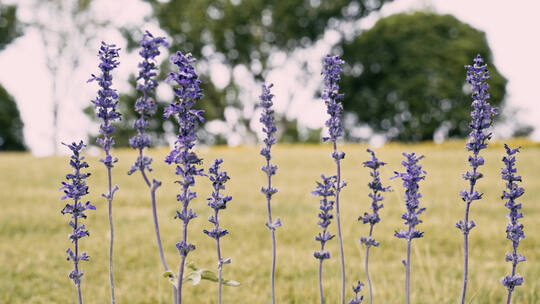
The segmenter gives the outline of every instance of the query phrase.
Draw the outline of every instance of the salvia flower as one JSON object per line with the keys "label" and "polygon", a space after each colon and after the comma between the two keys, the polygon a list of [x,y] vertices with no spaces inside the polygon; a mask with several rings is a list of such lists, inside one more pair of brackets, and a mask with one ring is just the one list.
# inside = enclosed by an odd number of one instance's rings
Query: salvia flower
{"label": "salvia flower", "polygon": [[100,132],[103,137],[96,140],[102,146],[105,153],[105,157],[99,160],[106,166],[108,175],[108,192],[102,195],[108,200],[108,212],[110,232],[109,269],[111,303],[115,304],[114,285],[113,258],[114,228],[112,216],[112,204],[114,193],[118,190],[118,186],[112,187],[112,183],[111,170],[118,159],[110,155],[110,151],[115,142],[112,135],[115,129],[111,123],[120,118],[120,114],[116,108],[118,104],[118,95],[115,89],[111,89],[112,83],[112,76],[111,72],[119,65],[118,54],[119,49],[113,44],[108,44],[102,42],[98,55],[100,59],[99,69],[103,72],[98,76],[92,74],[88,82],[97,81],[100,87],[97,98],[92,101],[97,117],[101,118]]}
{"label": "salvia flower", "polygon": [[[115,129],[112,123],[121,117],[121,113],[117,112],[118,96],[116,90],[111,88],[112,84],[112,70],[118,67],[119,63],[118,59],[119,55],[118,53],[119,49],[113,44],[107,44],[102,41],[98,55],[101,61],[99,67],[102,73],[98,76],[92,74],[88,82],[97,81],[100,87],[97,98],[92,101],[97,117],[103,119],[100,128],[100,133],[104,136],[96,141],[103,147],[103,149],[107,152],[111,149],[114,144],[114,140],[111,135]],[[113,163],[117,161],[108,154],[106,158],[100,160],[109,168],[114,167]]]}
{"label": "salvia flower", "polygon": [[519,152],[520,147],[513,149],[505,144],[506,155],[502,159],[505,166],[501,172],[502,179],[506,181],[506,190],[503,190],[502,199],[506,201],[505,206],[510,210],[506,217],[511,221],[507,224],[506,231],[506,236],[512,243],[513,250],[512,253],[506,253],[506,261],[512,263],[512,274],[504,277],[500,282],[508,289],[507,303],[510,303],[512,293],[515,287],[523,284],[524,280],[522,276],[516,273],[516,268],[518,263],[525,261],[525,257],[517,252],[520,241],[525,238],[523,230],[524,225],[519,223],[519,219],[524,216],[520,211],[522,208],[522,204],[515,201],[524,194],[524,189],[516,183],[522,181],[521,175],[517,175],[517,170],[515,167],[516,159],[515,155]]}
{"label": "salvia flower", "polygon": [[260,121],[263,125],[263,132],[265,133],[264,146],[259,153],[265,158],[266,162],[264,166],[260,169],[267,174],[267,186],[261,188],[261,192],[265,195],[267,202],[267,213],[268,219],[265,225],[270,229],[272,240],[272,258],[271,281],[271,285],[272,303],[275,303],[275,279],[276,257],[276,243],[275,230],[283,224],[278,216],[274,221],[272,217],[271,202],[272,197],[278,190],[272,186],[272,182],[271,177],[276,174],[277,169],[277,165],[271,164],[270,161],[272,157],[271,152],[271,148],[276,142],[275,134],[277,130],[275,123],[274,110],[272,109],[274,96],[271,92],[272,84],[267,86],[263,83],[259,105],[262,109]]}
{"label": "salvia flower", "polygon": [[410,303],[410,257],[411,243],[413,239],[423,237],[423,232],[416,229],[416,226],[422,222],[418,217],[421,213],[425,211],[425,208],[420,208],[419,204],[419,200],[422,196],[419,190],[419,182],[425,179],[426,172],[418,162],[424,157],[422,155],[418,156],[414,153],[403,153],[403,155],[406,159],[402,161],[402,164],[405,169],[405,172],[395,172],[395,176],[391,178],[400,178],[405,189],[404,195],[406,210],[401,217],[405,222],[409,229],[403,229],[399,232],[395,232],[394,236],[407,240],[407,258],[403,262],[406,269],[406,280],[405,284],[406,298],[406,304]]}
{"label": "salvia flower", "polygon": [[175,64],[178,68],[178,72],[171,72],[168,79],[176,84],[174,91],[178,100],[174,103],[170,104],[165,110],[164,117],[174,116],[179,124],[178,132],[178,136],[172,149],[165,159],[165,163],[177,165],[175,173],[181,178],[178,182],[182,189],[181,193],[177,195],[177,199],[183,207],[177,212],[175,217],[182,221],[182,240],[176,244],[178,250],[181,257],[179,273],[177,283],[177,292],[178,304],[182,303],[182,281],[184,270],[185,260],[188,254],[195,249],[195,245],[189,243],[187,239],[187,230],[189,222],[198,215],[189,207],[189,203],[196,197],[196,193],[189,188],[195,185],[195,176],[204,176],[203,169],[197,167],[202,161],[192,149],[195,145],[197,140],[196,130],[198,122],[205,122],[201,115],[204,111],[194,109],[195,104],[202,96],[200,85],[200,81],[193,65],[196,60],[190,53],[185,55],[178,51],[175,56],[171,56],[171,62]]}
{"label": "salvia flower", "polygon": [[209,217],[208,221],[215,226],[210,230],[203,229],[203,232],[216,241],[218,264],[218,303],[221,303],[222,293],[222,269],[224,264],[228,264],[231,262],[230,258],[223,259],[221,253],[220,239],[229,233],[227,230],[220,227],[219,215],[219,211],[226,209],[228,203],[232,198],[231,196],[223,195],[219,190],[225,190],[225,184],[230,178],[225,171],[220,171],[220,166],[224,161],[221,159],[216,159],[208,170],[208,177],[212,183],[213,191],[210,197],[207,198],[209,206],[214,210],[214,214]]}
{"label": "salvia flower", "polygon": [[317,187],[312,193],[320,198],[320,211],[318,215],[319,220],[317,225],[323,230],[315,238],[315,240],[321,243],[320,250],[313,253],[314,257],[319,260],[319,284],[320,302],[324,303],[323,289],[322,284],[322,271],[323,261],[330,258],[330,252],[324,248],[327,242],[336,236],[328,232],[328,228],[331,223],[333,216],[332,212],[334,204],[335,191],[336,187],[336,177],[334,176],[327,177],[322,173],[320,182],[317,182]]}
{"label": "salvia flower", "polygon": [[131,174],[138,170],[152,170],[150,166],[152,159],[143,155],[143,149],[150,146],[150,138],[144,133],[149,124],[148,119],[155,114],[157,106],[154,98],[155,90],[158,85],[156,78],[158,68],[155,59],[160,53],[159,46],[169,46],[164,37],[154,37],[150,32],[146,31],[143,35],[140,45],[141,49],[139,53],[143,60],[139,63],[139,73],[137,77],[137,90],[141,92],[142,96],[138,98],[135,104],[135,111],[139,113],[140,117],[135,121],[133,126],[136,130],[137,134],[129,140],[130,146],[139,151],[139,155],[136,161],[132,166],[128,174]]}
{"label": "salvia flower", "polygon": [[88,193],[88,186],[85,180],[90,174],[81,171],[89,167],[87,162],[85,161],[85,157],[81,155],[81,151],[85,145],[81,140],[79,143],[65,144],[71,151],[70,165],[74,171],[66,175],[66,181],[62,182],[62,187],[59,189],[65,193],[60,200],[70,199],[72,202],[66,204],[61,211],[62,214],[71,214],[71,219],[69,224],[72,228],[72,233],[68,236],[74,245],[74,249],[69,248],[66,250],[67,256],[67,260],[71,260],[74,265],[74,269],[69,273],[69,278],[72,279],[77,288],[78,300],[79,304],[82,304],[81,283],[81,277],[84,275],[80,268],[79,261],[88,261],[89,257],[86,252],[79,253],[79,240],[84,237],[89,236],[89,232],[84,224],[81,224],[81,220],[87,217],[85,213],[88,210],[96,210],[95,206],[88,201],[84,202],[80,200]]}
{"label": "salvia flower", "polygon": [[359,294],[361,291],[361,289],[364,285],[365,284],[360,281],[358,281],[357,285],[353,286],[353,292],[355,293],[355,297],[349,300],[348,304],[359,304],[362,302],[363,298],[364,297],[359,295]]}
{"label": "salvia flower", "polygon": [[487,148],[487,142],[493,135],[486,130],[492,125],[494,116],[498,114],[497,109],[492,107],[487,100],[490,98],[487,81],[489,77],[487,66],[479,54],[474,60],[474,64],[466,66],[467,70],[467,81],[472,87],[472,107],[469,140],[466,145],[466,149],[472,153],[468,159],[471,169],[461,176],[469,182],[469,189],[460,191],[461,199],[466,203],[465,218],[456,223],[456,227],[461,230],[464,236],[464,270],[461,303],[465,303],[468,274],[468,236],[471,229],[476,226],[474,221],[469,221],[469,211],[471,203],[482,198],[483,194],[475,190],[476,182],[483,177],[482,173],[478,172],[478,168],[484,164],[484,158],[478,154],[481,150]]}
{"label": "salvia flower", "polygon": [[373,238],[373,231],[374,225],[380,222],[379,210],[385,206],[381,203],[385,199],[382,195],[382,193],[390,191],[390,187],[384,187],[380,179],[379,168],[387,164],[377,158],[374,151],[367,149],[367,152],[371,154],[371,159],[363,163],[363,166],[371,169],[370,175],[372,179],[368,184],[368,186],[371,190],[368,196],[371,198],[371,205],[372,213],[365,213],[357,219],[364,224],[370,224],[369,236],[365,237],[361,237],[360,242],[366,246],[365,266],[365,270],[369,288],[370,296],[370,303],[372,303],[373,291],[368,268],[369,262],[369,250],[371,246],[379,247],[379,242]]}
{"label": "salvia flower", "polygon": [[341,189],[347,184],[341,178],[341,171],[340,164],[345,155],[344,151],[338,151],[337,146],[337,140],[343,135],[342,118],[343,106],[340,100],[343,100],[343,94],[339,93],[339,82],[341,78],[342,68],[344,61],[338,56],[333,56],[327,55],[323,61],[323,69],[322,73],[324,78],[324,88],[322,94],[322,98],[325,103],[327,112],[330,117],[325,123],[328,128],[329,136],[323,138],[323,141],[331,140],[333,147],[333,151],[331,155],[336,164],[336,190],[335,194],[336,216],[337,232],[340,252],[341,272],[341,299],[340,303],[345,304],[345,290],[346,286],[345,261],[341,228],[339,197]]}
{"label": "salvia flower", "polygon": [[[135,111],[139,113],[140,117],[135,121],[133,126],[137,132],[135,136],[131,138],[129,142],[131,147],[138,150],[138,157],[128,172],[129,176],[138,170],[150,191],[150,195],[157,246],[162,265],[165,271],[169,271],[163,250],[156,207],[156,191],[161,186],[161,182],[155,179],[150,180],[147,174],[152,171],[151,165],[152,161],[151,157],[144,155],[144,148],[151,146],[150,139],[145,133],[149,123],[149,118],[156,113],[157,104],[153,98],[155,95],[155,90],[158,84],[156,78],[158,69],[155,58],[160,54],[159,46],[169,46],[164,37],[154,37],[150,32],[146,31],[140,43],[141,49],[139,53],[143,60],[138,65],[140,69],[137,78],[137,90],[141,92],[142,96],[138,98],[135,104]],[[176,289],[173,285],[173,291],[175,296],[174,300],[176,303]]]}

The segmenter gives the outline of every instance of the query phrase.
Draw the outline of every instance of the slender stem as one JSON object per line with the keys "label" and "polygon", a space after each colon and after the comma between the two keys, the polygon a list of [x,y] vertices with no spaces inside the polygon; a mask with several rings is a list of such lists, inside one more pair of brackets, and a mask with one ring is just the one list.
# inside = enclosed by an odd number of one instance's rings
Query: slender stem
{"label": "slender stem", "polygon": [[410,254],[411,244],[411,240],[407,240],[407,259],[405,267],[406,267],[406,280],[405,284],[406,294],[406,304],[409,304],[410,302]]}
{"label": "slender stem", "polygon": [[[113,255],[114,233],[114,229],[112,211],[112,202],[113,196],[111,171],[111,167],[107,167],[108,179],[108,215],[110,230],[110,237],[109,260],[109,270],[110,286],[111,304],[115,304],[114,284],[113,261]],[[106,152],[107,156],[109,155],[108,149]]]}
{"label": "slender stem", "polygon": [[184,266],[186,257],[185,256],[181,256],[181,260],[180,262],[178,279],[177,284],[177,302],[178,304],[182,304],[182,282],[184,270]]}
{"label": "slender stem", "polygon": [[[336,159],[337,175],[337,185],[335,193],[336,216],[338,237],[339,247],[340,251],[341,269],[341,303],[345,304],[345,288],[346,280],[345,267],[345,263],[343,245],[341,229],[340,212],[339,198],[341,187],[341,179],[340,160]],[[337,146],[335,138],[332,142],[333,142],[333,147],[334,153],[337,153]]]}
{"label": "slender stem", "polygon": [[164,254],[160,233],[159,223],[158,221],[156,203],[155,193],[159,185],[153,186],[150,183],[149,179],[148,179],[144,170],[141,170],[141,173],[146,183],[150,189],[152,209],[154,226],[156,237],[157,244],[160,257],[164,270],[167,271],[169,270]]}
{"label": "slender stem", "polygon": [[[179,272],[177,284],[177,300],[178,304],[182,304],[182,288],[184,269],[187,252],[186,255],[181,254],[181,259],[179,268]],[[187,193],[188,193],[189,185],[186,183],[184,183],[183,190],[183,199],[184,197],[183,206],[183,214],[187,214],[189,199]],[[182,241],[187,245],[187,227],[188,223],[185,219],[182,226],[183,227],[182,236]],[[188,172],[188,165],[184,164],[184,172]],[[186,153],[188,150],[186,147]]]}
{"label": "slender stem", "polygon": [[[73,259],[74,263],[75,272],[78,274],[79,273],[78,264],[79,260],[78,239],[75,239],[74,245],[75,247],[75,258]],[[78,299],[79,304],[82,304],[82,295],[81,291],[80,282],[76,284]],[[74,230],[77,230],[78,226],[78,216],[74,216]],[[79,200],[75,200],[74,206],[77,206]]]}
{"label": "slender stem", "polygon": [[[271,280],[271,288],[272,300],[272,304],[275,304],[275,279],[276,257],[276,244],[275,229],[271,229],[272,247],[272,257]],[[270,225],[273,223],[271,209],[271,197],[267,195],[267,206],[268,222]],[[267,181],[268,189],[271,189],[271,175],[267,171]],[[268,158],[266,164],[268,168],[270,165],[270,161]]]}
{"label": "slender stem", "polygon": [[[219,236],[216,240],[216,245],[218,261],[218,303],[221,304],[222,300],[222,270],[223,266],[221,254],[220,244],[220,240]],[[215,210],[216,228],[219,229],[218,209]]]}
{"label": "slender stem", "polygon": [[[468,235],[469,235],[468,231],[464,233],[464,265],[463,282],[461,299],[461,303],[464,304],[465,302],[467,285],[468,281],[468,242]],[[465,216],[465,225],[468,225],[470,203],[467,203],[466,207]]]}
{"label": "slender stem", "polygon": [[[370,304],[372,304],[373,296],[372,284],[369,273],[369,266],[368,268],[369,262],[369,250],[371,246],[372,245],[367,245],[366,247],[365,266],[366,277],[367,279],[370,297],[369,300]],[[373,228],[375,226],[372,224],[370,224],[369,240],[372,236]]]}
{"label": "slender stem", "polygon": [[319,265],[319,288],[320,300],[320,304],[324,304],[323,286],[322,281],[323,265],[323,261],[321,258]]}

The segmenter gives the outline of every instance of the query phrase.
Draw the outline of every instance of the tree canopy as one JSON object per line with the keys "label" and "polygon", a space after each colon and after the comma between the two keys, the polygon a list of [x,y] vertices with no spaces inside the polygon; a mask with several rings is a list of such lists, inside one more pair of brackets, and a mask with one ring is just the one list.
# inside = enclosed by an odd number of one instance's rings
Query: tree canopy
{"label": "tree canopy", "polygon": [[424,12],[397,14],[381,19],[370,29],[364,32],[354,40],[342,43],[343,57],[347,63],[346,74],[343,79],[344,109],[357,115],[360,123],[366,124],[376,132],[383,133],[390,139],[404,141],[431,140],[438,129],[449,137],[465,137],[469,131],[471,97],[470,88],[465,82],[466,74],[465,65],[471,64],[476,55],[480,54],[487,62],[491,78],[489,82],[491,96],[490,103],[495,106],[500,106],[504,99],[507,80],[501,75],[493,64],[493,58],[484,33],[460,21],[453,16]]}

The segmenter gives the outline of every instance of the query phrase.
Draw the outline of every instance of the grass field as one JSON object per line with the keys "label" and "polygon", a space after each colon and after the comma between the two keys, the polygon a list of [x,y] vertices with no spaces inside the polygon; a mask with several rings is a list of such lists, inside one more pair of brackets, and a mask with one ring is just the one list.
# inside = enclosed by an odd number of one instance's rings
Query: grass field
{"label": "grass field", "polygon": [[[374,234],[382,245],[372,250],[370,269],[375,289],[374,303],[403,303],[405,241],[394,238],[392,233],[403,226],[400,216],[404,209],[401,186],[398,180],[388,181],[394,170],[401,170],[401,151],[416,152],[426,155],[423,165],[428,172],[426,181],[421,184],[422,204],[427,207],[418,229],[425,230],[425,237],[413,242],[411,297],[412,303],[457,303],[460,294],[462,273],[462,234],[454,225],[463,215],[464,205],[457,193],[467,185],[459,176],[467,169],[467,153],[461,141],[440,145],[388,145],[375,151],[388,163],[381,176],[395,191],[388,194],[381,214],[382,222],[376,226]],[[37,158],[25,153],[1,153],[0,161],[0,303],[75,303],[75,288],[67,276],[73,266],[65,258],[69,232],[68,217],[59,214],[64,204],[57,189],[68,170],[67,156]],[[275,163],[280,166],[274,180],[279,191],[274,200],[273,211],[285,224],[277,233],[278,255],[276,285],[278,303],[318,303],[317,264],[311,253],[319,246],[314,239],[319,201],[310,194],[321,172],[331,174],[334,169],[329,145],[280,145],[275,150]],[[224,277],[241,281],[241,287],[224,287],[223,303],[269,303],[269,276],[271,255],[270,236],[265,224],[266,213],[264,197],[259,191],[265,176],[259,169],[264,161],[255,147],[200,149],[205,168],[217,157],[225,158],[224,167],[232,177],[227,190],[233,197],[228,209],[223,212],[222,223],[231,233],[223,239],[223,256],[232,258],[232,264],[225,266]],[[117,303],[171,303],[169,283],[163,278],[155,242],[148,191],[139,175],[127,176],[126,172],[136,156],[131,150],[118,150],[113,153],[121,159],[113,172],[113,182],[120,186],[114,201],[114,215],[116,232],[115,263]],[[479,182],[479,189],[485,192],[484,199],[472,205],[471,217],[478,225],[471,233],[469,303],[502,303],[507,291],[498,281],[512,268],[503,258],[511,246],[505,237],[506,210],[500,197],[503,186],[500,176],[501,158],[504,151],[501,143],[491,145],[485,153],[487,165],[481,169],[486,177]],[[514,292],[513,303],[540,303],[540,204],[540,147],[524,142],[525,147],[518,157],[518,169],[524,180],[525,194],[522,198],[526,238],[519,249],[528,259],[517,267],[526,282]],[[367,195],[368,170],[360,164],[369,157],[363,145],[346,145],[342,148],[347,154],[343,164],[343,175],[348,184],[342,193],[342,218],[347,271],[347,295],[352,296],[351,286],[359,279],[365,281],[363,266],[364,251],[359,242],[360,237],[367,234],[367,227],[356,220],[369,206]],[[108,270],[108,230],[106,200],[100,196],[106,188],[105,169],[96,157],[90,157],[89,199],[99,208],[89,214],[87,222],[92,237],[81,240],[81,246],[91,257],[91,261],[83,264],[83,297],[86,303],[109,303]],[[177,203],[174,170],[162,162],[167,149],[154,149],[149,152],[156,161],[154,174],[164,182],[157,194],[163,241],[169,265],[176,270],[180,259],[174,245],[180,238],[180,222],[172,219]],[[198,197],[192,205],[199,217],[190,224],[189,238],[198,247],[189,258],[203,268],[214,268],[216,264],[214,241],[202,233],[202,229],[211,226],[206,220],[210,212],[205,199],[210,193],[210,182],[199,178],[197,186]],[[325,262],[324,284],[328,303],[337,303],[340,283],[337,239],[327,243],[333,258]],[[198,286],[184,285],[185,303],[216,303],[217,284],[204,281]],[[335,232],[334,223],[329,228]]]}

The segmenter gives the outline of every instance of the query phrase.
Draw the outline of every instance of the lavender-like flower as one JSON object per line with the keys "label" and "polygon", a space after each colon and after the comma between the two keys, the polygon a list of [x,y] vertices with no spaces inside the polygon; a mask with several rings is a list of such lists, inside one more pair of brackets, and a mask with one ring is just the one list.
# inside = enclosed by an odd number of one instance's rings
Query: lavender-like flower
{"label": "lavender-like flower", "polygon": [[315,238],[316,241],[320,242],[321,246],[320,250],[313,253],[314,257],[319,260],[319,283],[320,303],[323,304],[324,300],[322,280],[323,265],[323,261],[330,258],[330,252],[325,249],[325,243],[335,237],[327,229],[330,224],[333,217],[332,213],[334,202],[331,198],[335,196],[336,182],[336,177],[334,176],[326,177],[323,173],[321,176],[322,182],[317,182],[317,187],[312,193],[312,194],[320,197],[320,211],[318,215],[319,220],[317,225],[323,230]]}
{"label": "lavender-like flower", "polygon": [[517,249],[521,240],[525,238],[523,230],[523,224],[519,224],[519,219],[524,216],[520,211],[522,208],[522,204],[515,201],[524,194],[524,189],[516,183],[522,181],[521,175],[516,175],[517,171],[515,167],[516,159],[516,155],[519,151],[521,147],[512,149],[505,143],[506,154],[502,160],[505,165],[501,170],[502,179],[506,181],[506,190],[503,191],[502,198],[507,200],[505,206],[510,210],[506,217],[511,221],[507,224],[506,231],[507,237],[512,243],[513,250],[511,254],[507,252],[505,260],[512,263],[512,273],[502,278],[501,283],[508,289],[507,304],[511,304],[511,296],[515,287],[523,284],[524,280],[522,276],[516,273],[517,264],[526,260],[524,256],[517,253]]}
{"label": "lavender-like flower", "polygon": [[[165,258],[161,239],[156,207],[156,199],[155,194],[157,190],[161,185],[161,182],[155,179],[150,180],[146,171],[151,172],[151,168],[152,158],[144,155],[144,148],[151,146],[150,139],[145,133],[149,123],[149,118],[155,114],[157,106],[153,98],[158,83],[156,79],[158,68],[155,59],[160,53],[159,46],[169,46],[164,37],[155,37],[147,30],[143,35],[140,45],[141,49],[139,53],[143,60],[138,65],[140,69],[137,79],[137,90],[141,92],[142,96],[138,98],[135,104],[135,111],[139,113],[140,117],[135,121],[133,126],[138,133],[128,141],[131,147],[138,150],[138,157],[128,172],[129,176],[139,170],[143,179],[150,190],[151,201],[154,226],[159,255],[165,272],[170,271]],[[176,298],[177,294],[175,285],[173,288],[173,293],[174,303],[177,302]]]}
{"label": "lavender-like flower", "polygon": [[362,302],[363,298],[364,297],[359,295],[359,294],[361,291],[361,289],[364,285],[365,284],[360,281],[358,281],[357,285],[353,286],[353,292],[355,293],[355,297],[349,300],[348,304],[359,304]]}
{"label": "lavender-like flower", "polygon": [[225,171],[220,171],[220,166],[224,161],[221,159],[216,159],[208,170],[209,178],[212,183],[213,191],[210,197],[207,198],[209,206],[214,210],[214,214],[209,217],[208,221],[214,225],[214,228],[210,230],[203,230],[204,233],[216,240],[217,255],[218,261],[218,303],[221,304],[223,279],[222,278],[222,273],[223,265],[228,264],[232,261],[230,258],[223,259],[221,254],[220,239],[224,236],[228,234],[228,230],[220,228],[219,216],[219,210],[226,209],[228,201],[231,201],[232,197],[221,194],[219,190],[225,190],[225,184],[230,178]]}
{"label": "lavender-like flower", "polygon": [[66,181],[62,183],[61,189],[64,193],[60,200],[72,199],[73,203],[67,203],[61,211],[62,214],[71,214],[71,219],[69,223],[73,230],[69,237],[71,241],[74,245],[74,249],[69,248],[66,250],[67,256],[67,260],[71,260],[74,265],[74,269],[70,272],[69,277],[76,285],[78,297],[78,303],[82,304],[81,281],[83,274],[79,266],[79,261],[88,261],[89,257],[86,252],[79,253],[79,239],[90,235],[85,225],[79,222],[87,217],[85,213],[86,210],[94,210],[97,208],[88,201],[84,203],[80,199],[88,193],[88,187],[85,180],[91,174],[82,172],[82,170],[89,167],[84,156],[81,155],[81,150],[85,145],[81,140],[78,144],[74,142],[70,145],[64,144],[73,152],[70,161],[70,165],[74,170],[74,172],[66,175]]}
{"label": "lavender-like flower", "polygon": [[278,166],[270,163],[271,157],[271,148],[276,142],[275,133],[277,129],[275,125],[274,111],[272,108],[273,102],[272,100],[274,96],[270,90],[273,86],[273,83],[266,87],[263,83],[259,106],[263,108],[263,110],[260,121],[263,125],[263,131],[265,134],[264,142],[265,146],[261,149],[260,154],[265,157],[266,163],[261,169],[267,176],[267,187],[262,187],[261,192],[265,195],[267,202],[267,210],[268,220],[266,224],[271,233],[272,243],[272,258],[271,281],[271,285],[272,303],[275,304],[275,280],[276,258],[276,241],[275,230],[282,225],[280,218],[278,218],[274,221],[272,217],[271,206],[271,199],[274,194],[277,193],[277,189],[272,187],[271,178],[276,173]]}
{"label": "lavender-like flower", "polygon": [[[135,111],[139,113],[140,117],[134,123],[133,127],[137,130],[137,134],[129,140],[130,146],[139,151],[139,155],[136,161],[132,166],[128,174],[131,174],[139,170],[144,174],[144,170],[152,171],[150,165],[153,159],[143,155],[143,149],[150,146],[150,138],[144,133],[149,124],[148,119],[155,114],[157,106],[153,97],[155,94],[155,90],[158,85],[156,78],[158,68],[155,59],[160,53],[159,46],[169,46],[164,37],[154,37],[150,32],[146,31],[143,35],[140,45],[141,49],[139,54],[143,59],[138,65],[140,69],[137,79],[137,90],[141,92],[143,96],[137,99],[135,106]],[[152,187],[147,179],[146,179],[148,187]]]}
{"label": "lavender-like flower", "polygon": [[372,303],[373,297],[373,290],[368,268],[369,262],[369,251],[371,246],[379,247],[379,242],[372,237],[374,225],[380,221],[380,217],[378,212],[384,206],[381,202],[385,199],[381,193],[387,192],[391,191],[389,187],[383,187],[380,179],[379,168],[387,164],[386,163],[378,160],[374,151],[367,149],[367,152],[371,154],[371,160],[365,161],[362,165],[371,169],[370,176],[372,177],[372,181],[367,185],[372,191],[368,196],[372,199],[371,208],[374,213],[364,213],[364,216],[360,216],[358,220],[365,224],[369,224],[370,228],[368,237],[361,237],[361,243],[365,245],[366,249],[365,264],[365,270],[369,288],[370,298],[370,304]]}
{"label": "lavender-like flower", "polygon": [[107,169],[108,179],[108,193],[102,195],[108,200],[108,212],[110,231],[109,268],[111,303],[115,303],[114,285],[113,262],[114,229],[112,215],[112,204],[114,193],[118,190],[118,186],[112,187],[111,169],[114,167],[114,163],[117,162],[117,158],[110,156],[110,150],[114,144],[114,140],[111,135],[115,130],[112,122],[120,118],[121,114],[116,109],[118,102],[118,95],[115,89],[111,89],[112,81],[112,76],[111,72],[119,65],[118,56],[119,49],[113,44],[108,44],[102,42],[98,55],[101,61],[99,67],[102,73],[98,76],[92,74],[88,82],[97,81],[100,87],[97,98],[92,101],[97,117],[101,118],[103,122],[100,126],[100,132],[103,137],[96,140],[102,146],[106,157],[99,160],[103,162]]}
{"label": "lavender-like flower", "polygon": [[171,62],[178,66],[178,71],[169,73],[168,81],[174,81],[178,86],[173,89],[178,101],[169,105],[165,110],[164,117],[174,116],[177,120],[179,124],[178,135],[173,148],[165,159],[165,163],[177,165],[175,173],[181,177],[181,180],[177,181],[182,188],[182,192],[177,195],[177,199],[182,205],[182,209],[176,213],[175,217],[182,221],[182,239],[176,245],[181,258],[177,283],[177,296],[178,304],[182,304],[182,285],[185,262],[186,258],[190,251],[195,250],[195,245],[188,243],[187,233],[188,223],[198,215],[189,207],[189,203],[196,197],[196,192],[189,189],[195,185],[195,176],[204,176],[203,169],[196,168],[202,161],[192,149],[195,145],[197,140],[196,129],[198,122],[205,122],[201,115],[204,111],[194,109],[195,104],[202,96],[198,76],[192,64],[197,60],[189,53],[185,55],[178,51],[175,56],[171,56]]}
{"label": "lavender-like flower", "polygon": [[425,178],[426,171],[422,169],[422,167],[418,162],[425,156],[418,156],[414,153],[403,153],[403,156],[407,159],[401,162],[406,172],[401,173],[395,172],[396,175],[392,177],[392,179],[397,178],[401,179],[406,190],[404,195],[406,210],[401,217],[409,228],[407,230],[403,229],[399,232],[395,232],[394,236],[405,239],[407,242],[407,259],[402,261],[406,269],[405,292],[406,290],[406,303],[410,304],[410,261],[411,243],[413,239],[423,237],[423,233],[415,228],[418,224],[422,222],[418,217],[427,208],[419,208],[419,200],[422,196],[420,192],[418,183]]}
{"label": "lavender-like flower", "polygon": [[336,184],[335,195],[336,215],[337,229],[340,253],[342,282],[341,289],[341,303],[345,304],[345,287],[346,281],[345,266],[345,262],[341,229],[340,210],[339,199],[341,189],[347,184],[341,178],[341,173],[340,162],[345,156],[345,152],[337,150],[337,140],[343,135],[343,131],[341,118],[343,110],[343,106],[340,101],[344,95],[339,93],[339,82],[341,78],[342,69],[341,67],[345,62],[338,56],[333,56],[327,55],[324,59],[323,63],[324,87],[322,98],[325,102],[327,109],[327,113],[331,116],[325,123],[329,130],[329,137],[324,137],[323,141],[331,140],[333,147],[333,152],[331,155],[336,164]]}
{"label": "lavender-like flower", "polygon": [[456,223],[456,227],[461,230],[464,236],[464,264],[463,283],[461,299],[461,303],[465,304],[468,276],[468,236],[471,229],[476,225],[474,221],[469,221],[469,212],[470,206],[473,201],[481,199],[483,194],[475,190],[476,181],[483,177],[482,173],[478,172],[478,168],[484,164],[484,158],[478,154],[481,150],[487,148],[487,141],[491,138],[492,134],[486,131],[492,124],[493,120],[493,116],[497,114],[497,109],[492,107],[488,102],[490,96],[488,92],[489,87],[486,81],[489,79],[487,65],[483,64],[484,60],[478,55],[474,60],[474,64],[466,66],[467,70],[467,81],[472,87],[472,96],[473,100],[472,105],[473,109],[471,113],[472,120],[470,124],[471,129],[470,138],[466,145],[467,150],[474,153],[469,156],[468,160],[472,170],[462,175],[464,179],[469,181],[469,190],[461,190],[460,195],[466,204],[465,214],[465,218]]}

